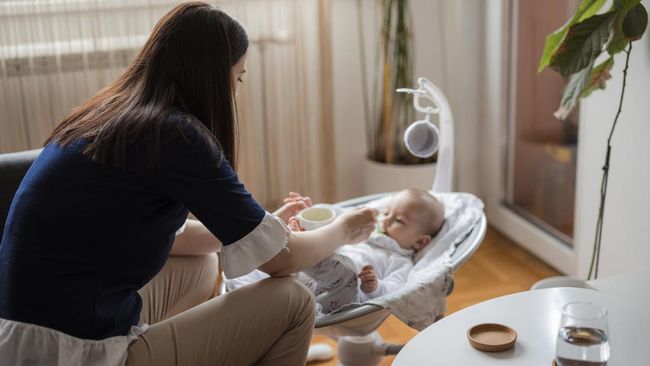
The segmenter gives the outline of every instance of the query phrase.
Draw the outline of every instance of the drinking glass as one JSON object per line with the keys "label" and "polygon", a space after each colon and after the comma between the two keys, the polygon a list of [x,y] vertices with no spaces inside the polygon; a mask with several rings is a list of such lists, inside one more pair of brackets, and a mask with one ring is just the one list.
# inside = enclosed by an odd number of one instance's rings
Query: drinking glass
{"label": "drinking glass", "polygon": [[608,325],[606,308],[587,302],[570,302],[563,306],[561,319],[556,344],[556,362],[558,366],[592,366],[607,365],[610,356],[608,338]]}

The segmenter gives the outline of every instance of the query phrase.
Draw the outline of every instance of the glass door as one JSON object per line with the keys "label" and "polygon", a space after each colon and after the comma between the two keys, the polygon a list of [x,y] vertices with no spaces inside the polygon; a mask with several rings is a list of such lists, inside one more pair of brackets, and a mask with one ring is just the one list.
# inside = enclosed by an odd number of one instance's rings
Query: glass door
{"label": "glass door", "polygon": [[562,123],[553,116],[558,107],[567,81],[549,69],[538,74],[537,69],[547,35],[557,29],[569,19],[578,5],[579,0],[540,1],[536,0],[504,0],[500,2],[489,2],[487,7],[486,44],[487,71],[485,89],[487,125],[486,138],[494,143],[487,144],[485,157],[481,158],[486,167],[487,207],[489,223],[529,251],[560,271],[569,274],[576,272],[576,257],[573,249],[575,190],[579,109]]}
{"label": "glass door", "polygon": [[510,57],[507,128],[506,145],[506,180],[504,204],[521,217],[570,246],[573,241],[573,231],[578,123],[578,107],[565,121],[560,121],[552,115],[559,105],[567,81],[557,73],[547,69],[538,74],[537,68],[545,40],[545,36],[558,28],[571,17],[577,5],[577,1],[512,0],[511,33],[516,34],[511,41],[508,53]]}

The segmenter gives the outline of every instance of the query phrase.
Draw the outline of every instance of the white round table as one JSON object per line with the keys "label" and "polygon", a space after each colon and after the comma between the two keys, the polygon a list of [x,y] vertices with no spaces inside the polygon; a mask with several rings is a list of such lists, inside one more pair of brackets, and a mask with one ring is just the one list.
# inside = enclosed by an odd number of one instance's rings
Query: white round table
{"label": "white round table", "polygon": [[[650,320],[649,299],[646,281],[649,276],[643,278],[635,277],[633,281],[623,278],[620,282],[612,281],[608,282],[600,289],[595,282],[591,285],[600,291],[575,288],[556,288],[522,292],[486,301],[472,306],[455,313],[437,322],[424,330],[406,344],[394,361],[394,366],[428,365],[550,365],[555,356],[555,346],[562,305],[574,301],[588,301],[608,307],[608,313],[611,357],[608,366],[623,365],[627,366],[649,364],[650,354]],[[518,337],[514,348],[507,351],[496,353],[481,352],[471,347],[467,339],[466,333],[469,328],[480,323],[499,323],[509,326],[517,331]]]}

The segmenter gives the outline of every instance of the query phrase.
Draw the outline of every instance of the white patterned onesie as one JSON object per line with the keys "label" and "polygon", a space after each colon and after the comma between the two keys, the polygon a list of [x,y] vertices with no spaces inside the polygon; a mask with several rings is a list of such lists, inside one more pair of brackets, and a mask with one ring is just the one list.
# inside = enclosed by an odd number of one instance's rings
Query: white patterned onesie
{"label": "white patterned onesie", "polygon": [[[366,241],[360,244],[346,245],[340,248],[331,256],[322,261],[315,266],[302,272],[297,277],[315,293],[317,303],[321,311],[326,314],[335,311],[344,305],[352,303],[362,303],[369,299],[376,298],[392,292],[403,286],[406,282],[410,271],[413,267],[413,251],[401,248],[397,242],[386,235],[375,233]],[[377,288],[371,293],[367,294],[360,290],[360,282],[357,275],[365,265],[373,265],[377,278]]]}

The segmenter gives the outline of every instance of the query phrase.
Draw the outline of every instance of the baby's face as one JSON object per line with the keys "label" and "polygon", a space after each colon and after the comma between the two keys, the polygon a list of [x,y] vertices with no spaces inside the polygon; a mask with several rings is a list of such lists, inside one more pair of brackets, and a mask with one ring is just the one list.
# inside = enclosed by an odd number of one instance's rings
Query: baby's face
{"label": "baby's face", "polygon": [[403,248],[418,251],[429,243],[431,239],[430,235],[426,234],[426,221],[430,217],[423,213],[426,208],[424,207],[425,203],[418,197],[406,192],[399,192],[393,199],[384,212],[385,216],[381,222],[382,227],[385,234],[393,239]]}

